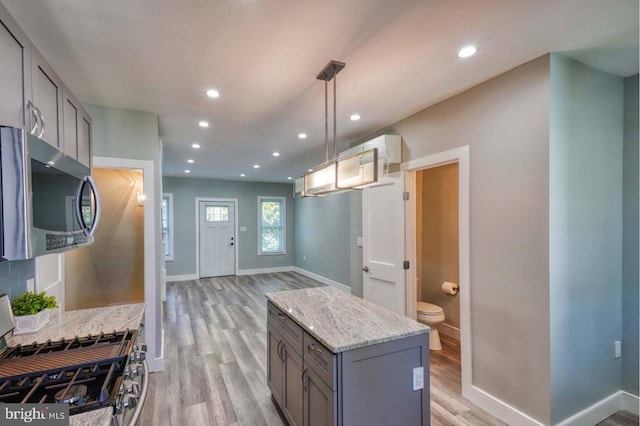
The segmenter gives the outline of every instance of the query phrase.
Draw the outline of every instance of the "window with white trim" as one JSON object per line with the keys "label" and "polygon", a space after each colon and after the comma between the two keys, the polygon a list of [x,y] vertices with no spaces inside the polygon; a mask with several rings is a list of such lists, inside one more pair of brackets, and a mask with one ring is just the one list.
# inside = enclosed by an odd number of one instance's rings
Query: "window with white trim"
{"label": "window with white trim", "polygon": [[286,203],[285,197],[272,197],[260,196],[258,199],[258,255],[286,254],[286,238],[285,233],[286,223],[285,219]]}
{"label": "window with white trim", "polygon": [[173,218],[173,194],[169,193],[164,193],[162,199],[161,219],[162,221],[162,238],[164,249],[165,260],[170,261],[174,261],[174,241]]}

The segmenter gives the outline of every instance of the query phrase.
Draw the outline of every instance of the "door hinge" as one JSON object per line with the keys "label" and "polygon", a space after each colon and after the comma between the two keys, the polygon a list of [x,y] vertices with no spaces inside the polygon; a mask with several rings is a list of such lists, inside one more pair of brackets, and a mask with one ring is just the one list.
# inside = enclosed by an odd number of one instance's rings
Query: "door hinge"
{"label": "door hinge", "polygon": [[406,270],[410,269],[410,261],[407,260],[403,262],[403,269]]}
{"label": "door hinge", "polygon": [[409,200],[409,193],[408,191],[404,191],[403,194],[403,200],[405,201]]}

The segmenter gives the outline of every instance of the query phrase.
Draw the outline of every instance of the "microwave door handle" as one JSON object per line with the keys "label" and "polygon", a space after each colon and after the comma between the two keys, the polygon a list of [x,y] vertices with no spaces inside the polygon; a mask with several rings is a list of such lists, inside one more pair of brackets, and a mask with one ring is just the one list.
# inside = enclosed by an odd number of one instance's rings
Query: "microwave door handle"
{"label": "microwave door handle", "polygon": [[84,187],[87,184],[85,179],[79,184],[76,196],[76,217],[81,229],[85,235],[88,235],[88,230],[84,221],[82,213],[82,195]]}
{"label": "microwave door handle", "polygon": [[88,236],[92,236],[94,235],[100,220],[101,210],[101,204],[99,194],[96,187],[94,180],[91,176],[86,176],[85,180],[89,185],[94,196],[95,204],[95,212],[91,226],[88,231]]}

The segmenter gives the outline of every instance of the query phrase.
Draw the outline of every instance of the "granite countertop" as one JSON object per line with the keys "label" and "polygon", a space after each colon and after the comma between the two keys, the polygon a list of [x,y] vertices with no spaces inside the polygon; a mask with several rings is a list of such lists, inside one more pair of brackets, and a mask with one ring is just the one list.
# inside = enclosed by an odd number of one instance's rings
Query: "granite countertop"
{"label": "granite countertop", "polygon": [[365,300],[328,286],[269,293],[266,294],[267,299],[287,314],[297,323],[334,353],[341,352],[380,343],[429,332],[429,327]]}
{"label": "granite countertop", "polygon": [[136,330],[142,321],[144,309],[144,303],[120,305],[99,308],[60,312],[59,310],[52,312],[50,322],[38,332],[14,336],[10,335],[6,336],[6,342],[10,346],[30,344],[34,342],[41,343],[51,340],[59,340],[63,338],[72,338],[78,336],[96,335],[102,332],[123,331],[127,329]]}
{"label": "granite countertop", "polygon": [[69,426],[110,426],[112,418],[113,412],[113,408],[109,407],[95,410],[70,416],[68,421],[70,421]]}

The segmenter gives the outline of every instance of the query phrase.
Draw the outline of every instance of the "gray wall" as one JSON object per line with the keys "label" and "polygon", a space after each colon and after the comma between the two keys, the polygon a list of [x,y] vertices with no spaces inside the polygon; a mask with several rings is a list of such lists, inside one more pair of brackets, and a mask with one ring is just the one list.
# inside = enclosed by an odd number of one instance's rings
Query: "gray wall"
{"label": "gray wall", "polygon": [[[289,266],[293,266],[295,254],[294,231],[294,203],[292,197],[293,188],[291,184],[258,183],[216,180],[165,177],[163,181],[165,193],[172,193],[174,205],[174,261],[166,261],[167,276],[196,274],[195,207],[195,198],[238,198],[238,228],[246,226],[247,232],[241,232],[237,235],[239,258],[239,270]],[[271,196],[286,197],[286,255],[258,256],[258,239],[257,196]]]}
{"label": "gray wall", "polygon": [[556,54],[551,55],[550,175],[549,182],[550,307],[551,365],[551,421],[556,423],[590,406],[620,389],[621,361],[613,358],[614,341],[621,339],[622,210],[623,84],[622,78],[598,71]]}
{"label": "gray wall", "polygon": [[622,389],[635,395],[639,394],[638,378],[639,374],[638,368],[639,362],[638,352],[639,344],[638,338],[639,314],[639,279],[638,275],[639,269],[639,174],[638,170],[639,152],[639,120],[638,75],[624,79],[624,141],[623,156],[624,160],[623,169],[623,255],[622,288]]}
{"label": "gray wall", "polygon": [[[156,219],[154,224],[156,239],[155,253],[156,257],[156,280],[155,297],[158,304],[155,311],[161,314],[161,281],[164,253],[161,238],[161,219],[160,214],[162,198],[162,172],[161,149],[158,131],[158,116],[152,113],[90,105],[84,105],[92,118],[93,134],[92,156],[97,156],[152,161],[154,168],[154,193],[152,197],[148,197],[147,202],[153,202],[156,213]],[[157,315],[153,327],[156,331],[156,342],[161,342],[162,334],[162,315]],[[161,356],[161,348],[159,344],[153,358]],[[149,323],[146,330],[150,329]]]}
{"label": "gray wall", "polygon": [[35,259],[29,259],[27,260],[15,261],[7,262],[9,261],[0,262],[0,294],[7,294],[11,300],[12,299],[24,293],[28,289],[26,284],[29,279],[34,279],[35,275]]}
{"label": "gray wall", "polygon": [[473,365],[473,384],[541,422],[548,423],[550,410],[549,327],[548,247],[549,111],[549,55],[525,64],[371,135],[363,140],[385,133],[400,134],[403,139],[403,162],[466,145],[470,145],[470,170],[471,288],[462,290],[471,292],[471,309]]}
{"label": "gray wall", "polygon": [[338,194],[331,194],[325,197],[296,198],[295,203],[296,226],[295,228],[296,246],[295,265],[298,267],[351,287],[354,295],[362,296],[362,249],[356,246],[356,238],[362,235],[362,195],[360,191],[350,191]]}

